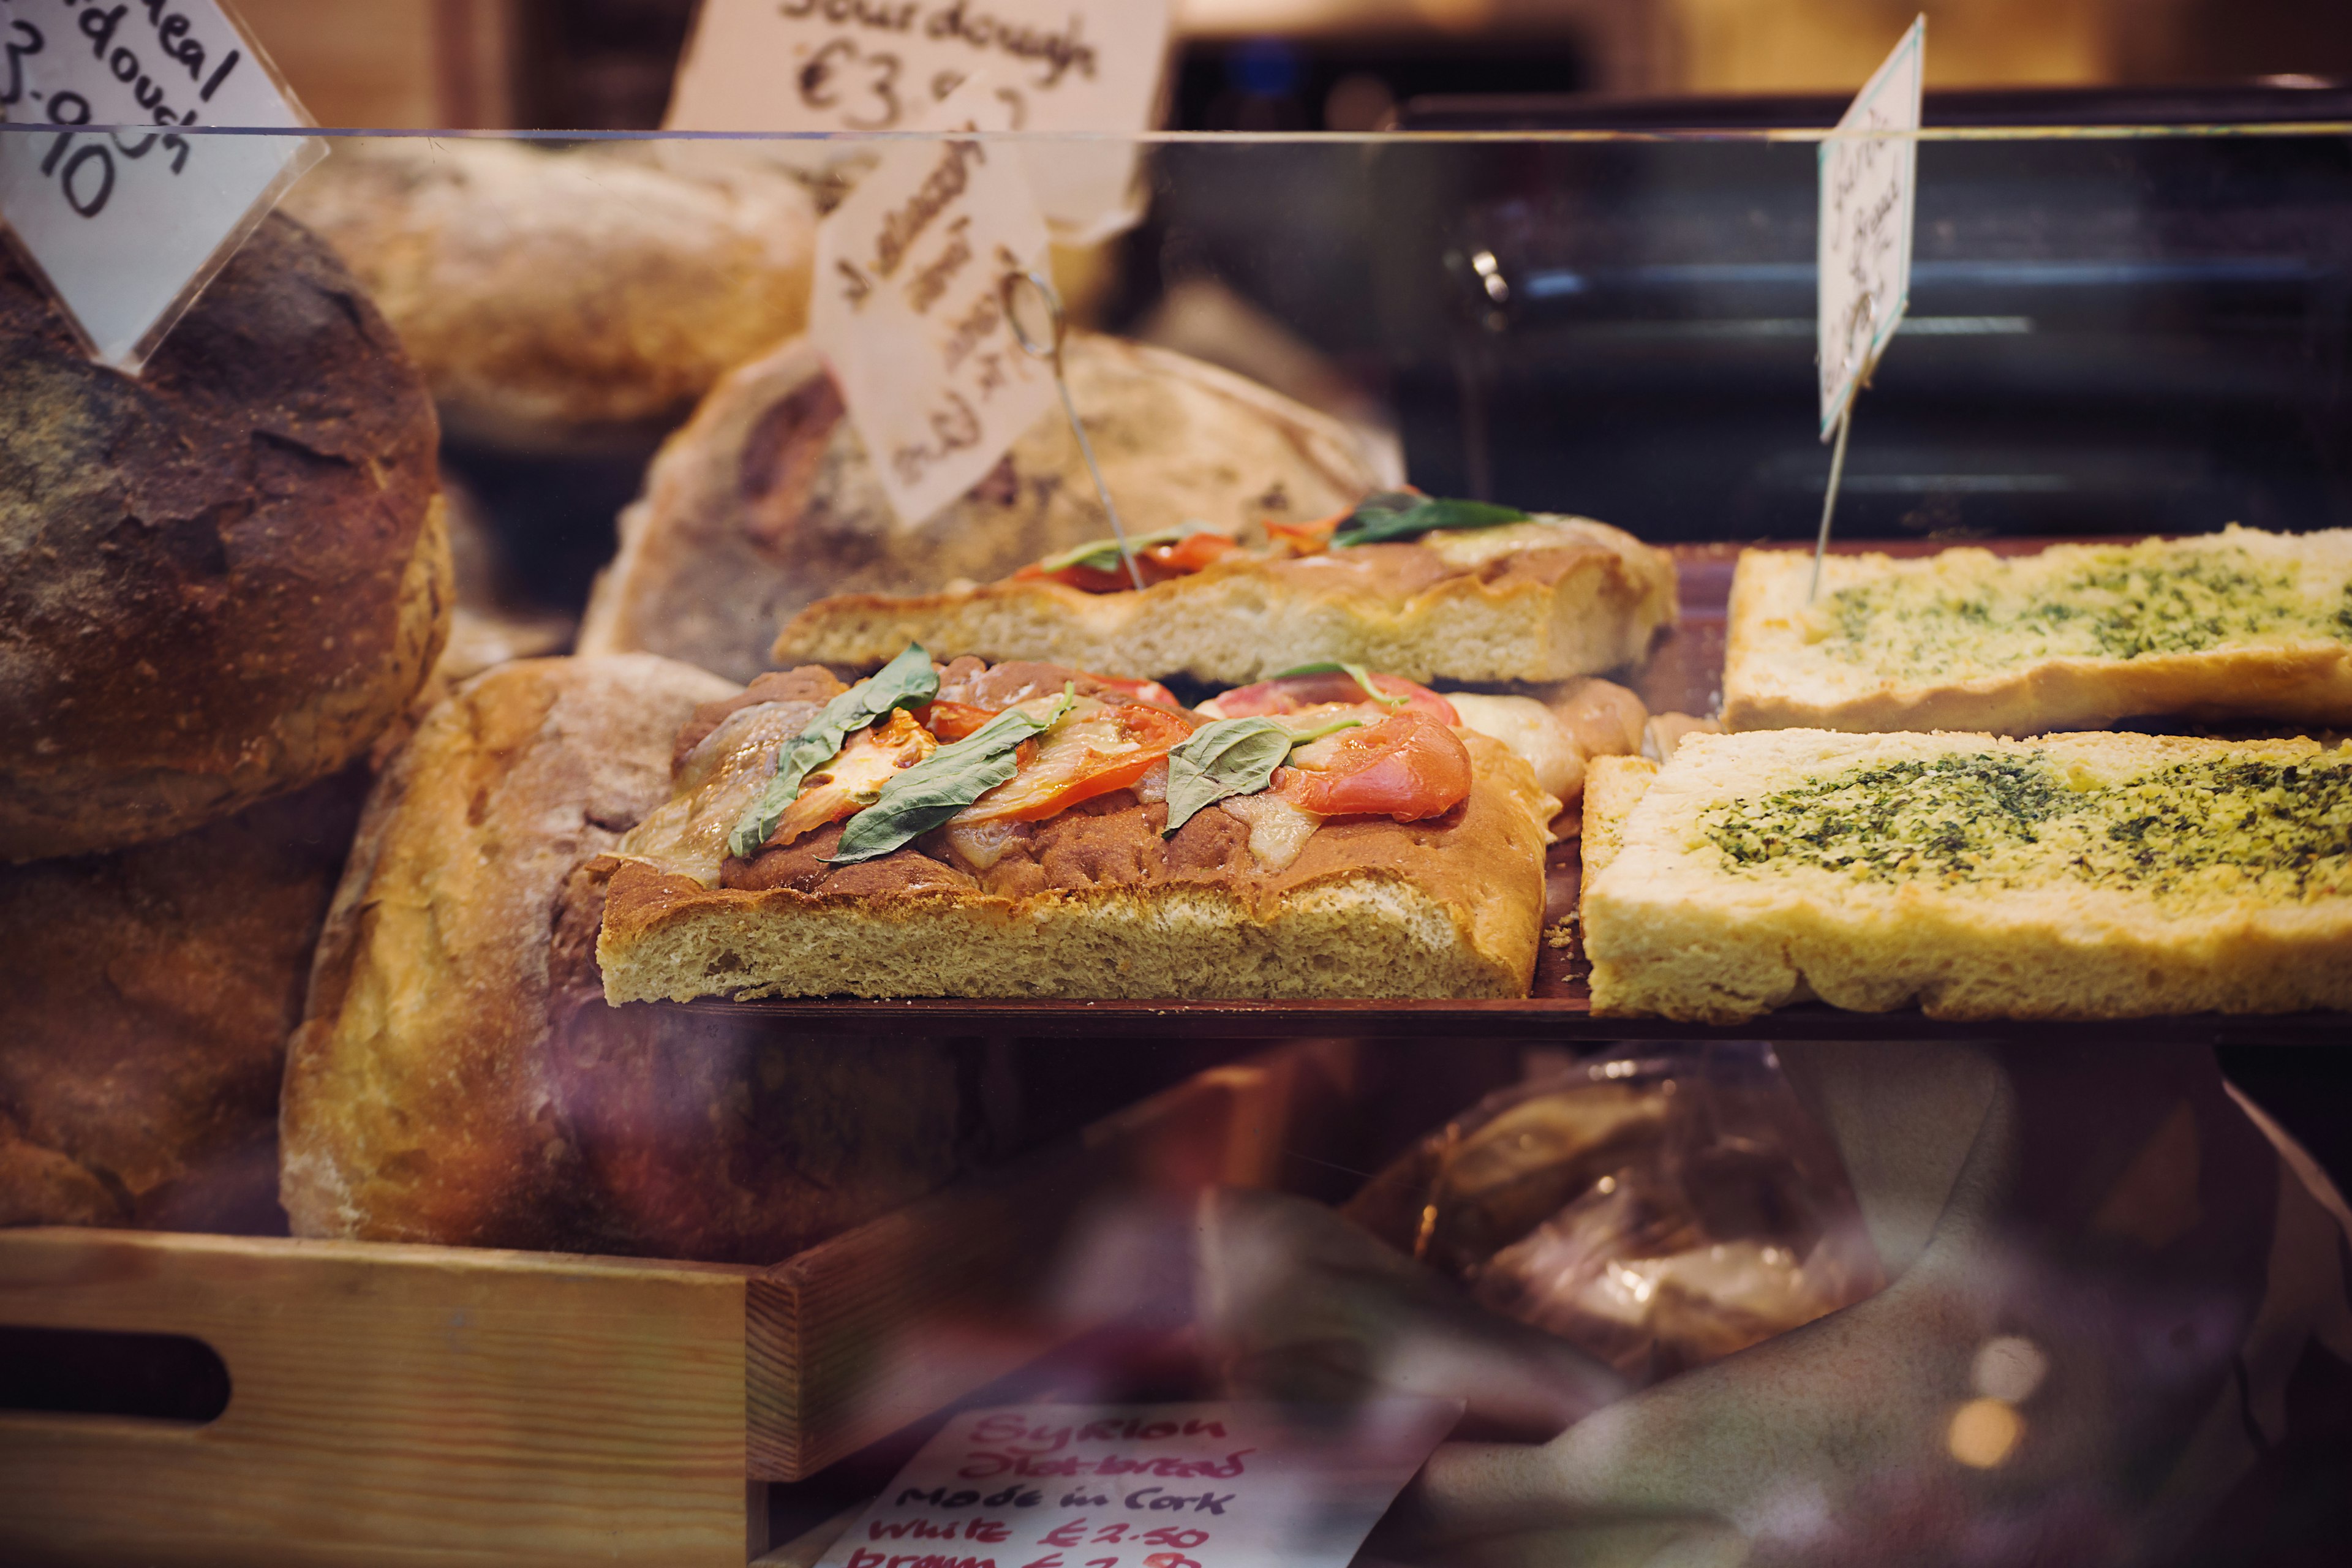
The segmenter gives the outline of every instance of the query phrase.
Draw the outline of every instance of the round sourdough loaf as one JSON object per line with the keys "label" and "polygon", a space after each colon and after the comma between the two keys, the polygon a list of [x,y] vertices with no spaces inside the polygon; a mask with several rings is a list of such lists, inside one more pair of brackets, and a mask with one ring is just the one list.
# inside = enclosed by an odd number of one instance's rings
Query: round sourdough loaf
{"label": "round sourdough loaf", "polygon": [[287,1039],[298,1020],[313,948],[343,862],[368,781],[360,767],[171,840],[115,852],[0,868],[0,1225],[74,1224],[240,1233],[283,1231],[277,1196],[277,1107]]}
{"label": "round sourdough loaf", "polygon": [[534,451],[604,446],[614,426],[678,418],[727,371],[801,331],[806,322],[817,214],[807,190],[784,174],[730,163],[698,178],[672,173],[637,149],[595,146],[557,153],[497,141],[385,140],[345,144],[291,195],[288,208],[334,244],[362,278],[425,372],[454,436],[480,444]]}
{"label": "round sourdough loaf", "polygon": [[328,248],[289,220],[265,221],[136,378],[89,362],[44,292],[18,263],[0,252],[0,861],[81,853],[165,838],[341,769],[403,709],[440,652],[450,595],[448,558],[436,495],[436,425],[428,396],[390,331]]}
{"label": "round sourdough loaf", "polygon": [[[984,582],[1110,531],[1083,458],[1059,405],[1032,425],[989,478],[936,516],[910,526],[897,518],[834,384],[807,340],[798,338],[727,377],[663,450],[647,477],[645,495],[621,518],[621,552],[599,581],[582,630],[582,653],[658,652],[746,682],[769,667],[776,633],[801,608],[833,593],[929,593],[958,578]],[[1134,534],[1195,522],[1234,531],[1268,519],[1297,521],[1328,517],[1379,486],[1380,474],[1348,426],[1238,376],[1180,354],[1100,335],[1073,336],[1066,361],[1073,395],[1126,526]]]}

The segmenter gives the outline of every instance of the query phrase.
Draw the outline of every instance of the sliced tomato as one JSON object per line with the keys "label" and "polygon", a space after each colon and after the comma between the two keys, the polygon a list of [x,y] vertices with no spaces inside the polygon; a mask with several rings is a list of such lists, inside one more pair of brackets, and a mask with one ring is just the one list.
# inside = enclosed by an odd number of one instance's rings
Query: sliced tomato
{"label": "sliced tomato", "polygon": [[1169,689],[1155,680],[1134,680],[1090,674],[1086,678],[1097,685],[1124,693],[1144,702],[1172,709],[1181,709],[1182,705]]}
{"label": "sliced tomato", "polygon": [[1267,520],[1264,525],[1270,542],[1276,549],[1295,557],[1322,554],[1328,551],[1331,538],[1351,512],[1343,511],[1329,518],[1305,523],[1290,523]]}
{"label": "sliced tomato", "polygon": [[[1227,535],[1202,531],[1188,534],[1180,539],[1146,545],[1134,552],[1138,570],[1147,586],[1193,574],[1241,547]],[[1045,563],[1034,563],[1014,574],[1017,580],[1051,580],[1092,595],[1130,591],[1133,585],[1123,559],[1106,568],[1082,563],[1048,571]]]}
{"label": "sliced tomato", "polygon": [[892,774],[929,756],[939,744],[905,710],[896,710],[882,725],[857,731],[831,762],[803,780],[801,793],[785,810],[767,842],[770,847],[786,847],[809,832],[856,814],[872,802]]}
{"label": "sliced tomato", "polygon": [[950,743],[967,738],[997,715],[1000,710],[947,700],[937,700],[915,710],[916,719],[941,742]]}
{"label": "sliced tomato", "polygon": [[1423,711],[1409,710],[1370,728],[1343,732],[1326,743],[1329,752],[1320,767],[1295,765],[1280,769],[1273,787],[1287,801],[1318,816],[1384,816],[1404,823],[1443,816],[1466,799],[1473,782],[1468,750],[1450,727]]}
{"label": "sliced tomato", "polygon": [[[1289,716],[1336,704],[1356,704],[1376,700],[1353,676],[1344,672],[1287,677],[1227,692],[1213,700],[1213,710],[1218,717]],[[1416,684],[1393,676],[1373,674],[1370,679],[1383,708],[1423,712],[1450,728],[1460,723],[1459,714],[1445,699]]]}
{"label": "sliced tomato", "polygon": [[1043,736],[1024,744],[1017,753],[1019,771],[1013,779],[984,795],[953,820],[960,824],[1045,819],[1094,796],[1133,786],[1193,732],[1192,722],[1181,715],[1141,703],[1083,704],[1079,710]]}

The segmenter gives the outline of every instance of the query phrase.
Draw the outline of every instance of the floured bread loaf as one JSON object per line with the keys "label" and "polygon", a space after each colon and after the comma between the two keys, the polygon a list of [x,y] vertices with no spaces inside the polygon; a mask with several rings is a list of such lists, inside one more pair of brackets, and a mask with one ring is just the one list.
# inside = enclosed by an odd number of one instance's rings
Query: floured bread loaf
{"label": "floured bread loaf", "polygon": [[[1090,479],[1060,406],[1034,423],[989,479],[936,517],[910,528],[898,521],[815,350],[797,340],[728,378],[666,447],[649,472],[645,494],[621,519],[621,552],[598,583],[581,636],[582,653],[656,652],[747,682],[770,667],[776,633],[795,613],[828,593],[923,593],[958,577],[985,581],[1108,531]],[[1265,520],[1311,521],[1351,504],[1378,482],[1374,470],[1346,426],[1230,374],[1165,351],[1081,333],[1066,352],[1072,393],[1126,524],[1140,533],[1197,521],[1233,531]],[[895,657],[904,638],[873,661]]]}
{"label": "floured bread loaf", "polygon": [[319,948],[305,1016],[289,1054],[283,1106],[282,1197],[297,1235],[769,1262],[931,1190],[956,1168],[957,1066],[937,1042],[782,1040],[738,1019],[604,1005],[593,952],[604,899],[601,854],[669,793],[673,739],[702,705],[730,700],[731,685],[674,661],[640,657],[509,663],[473,681],[435,710],[377,784]]}
{"label": "floured bread loaf", "polygon": [[942,651],[995,658],[1040,658],[1138,679],[1184,675],[1207,682],[1251,682],[1320,660],[1350,660],[1412,680],[1554,681],[1638,663],[1677,613],[1673,560],[1605,524],[1572,518],[1538,518],[1525,522],[1289,557],[1279,552],[1234,551],[1191,574],[1131,592],[1088,593],[1055,581],[1018,579],[914,597],[845,594],[807,608],[783,628],[775,657],[857,667],[876,665],[912,639]]}
{"label": "floured bread loaf", "polygon": [[313,948],[342,866],[368,781],[359,768],[170,840],[116,852],[0,868],[0,1225],[70,1224],[248,1234],[283,1232],[277,1197],[277,1110],[288,1038],[298,1022]]}
{"label": "floured bread loaf", "polygon": [[[1206,720],[1059,667],[965,660],[945,670],[919,725],[905,711],[848,741],[833,734],[796,799],[754,850],[729,836],[775,771],[775,757],[829,702],[856,700],[819,668],[764,678],[721,726],[684,734],[678,792],[619,847],[597,952],[609,1001],[815,995],[1145,997],[1517,996],[1529,985],[1544,901],[1545,826],[1559,810],[1520,756],[1485,734],[1445,726],[1452,712],[1425,692],[1394,717],[1383,704],[1309,706],[1292,727],[1328,739],[1299,745],[1272,781],[1198,808],[1171,834],[1170,746],[1205,732]],[[1046,724],[998,784],[961,814],[866,851],[854,836],[897,806],[883,788],[898,769],[923,800],[969,762],[922,727],[958,732],[985,714]],[[1342,809],[1336,791],[1393,787],[1410,773],[1416,781],[1376,805],[1362,796]],[[1215,721],[1223,725],[1273,725],[1263,717]]]}
{"label": "floured bread loaf", "polygon": [[811,195],[793,178],[743,163],[704,179],[666,170],[638,150],[604,144],[557,152],[497,140],[387,140],[345,142],[289,195],[288,208],[335,246],[365,283],[425,372],[454,434],[477,442],[529,449],[593,445],[597,428],[678,418],[726,373],[801,331],[806,322],[817,216]]}
{"label": "floured bread loaf", "polygon": [[1729,605],[1724,720],[1730,730],[1821,727],[1855,731],[1963,730],[2017,735],[2105,725],[2126,716],[2178,715],[2224,721],[2254,717],[2335,726],[2352,723],[2352,530],[2281,536],[2232,526],[2219,535],[2125,545],[2059,545],[2032,556],[2000,557],[1980,549],[1955,549],[1912,561],[1874,554],[1828,557],[1818,599],[1807,605],[1812,559],[1798,551],[1748,551],[1739,558]]}
{"label": "floured bread loaf", "polygon": [[1809,997],[1868,1013],[1918,1004],[1932,1016],[1964,1019],[2124,1017],[2195,1012],[2263,1013],[2352,1006],[2352,745],[2329,750],[2309,741],[2239,743],[2124,734],[2062,734],[2027,742],[1966,734],[1863,736],[1793,731],[1687,739],[1629,812],[1604,769],[1588,790],[1588,831],[1622,839],[1584,896],[1584,933],[1596,1013],[1729,1024]]}
{"label": "floured bread loaf", "polygon": [[79,854],[165,839],[341,771],[404,711],[437,658],[447,631],[451,569],[438,500],[434,411],[417,374],[354,280],[324,246],[283,217],[259,226],[135,378],[89,361],[44,289],[0,247],[0,861]]}

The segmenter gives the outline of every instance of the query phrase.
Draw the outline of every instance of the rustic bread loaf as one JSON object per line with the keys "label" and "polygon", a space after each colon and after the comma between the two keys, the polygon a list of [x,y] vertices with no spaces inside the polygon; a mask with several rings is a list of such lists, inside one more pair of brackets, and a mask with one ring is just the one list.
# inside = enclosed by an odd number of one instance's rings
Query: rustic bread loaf
{"label": "rustic bread loaf", "polygon": [[72,1224],[248,1233],[283,1230],[277,1197],[277,1106],[287,1039],[299,1019],[312,951],[367,787],[363,771],[356,769],[176,838],[118,852],[0,868],[0,1225]]}
{"label": "rustic bread loaf", "polygon": [[334,244],[362,279],[424,370],[454,434],[480,442],[533,449],[593,442],[598,426],[679,418],[724,373],[801,331],[806,321],[817,213],[811,196],[791,177],[745,163],[703,179],[666,170],[636,149],[596,145],[556,153],[495,140],[384,140],[343,143],[289,195],[289,209]]}
{"label": "rustic bread loaf", "polygon": [[669,792],[673,739],[701,704],[727,701],[734,688],[706,672],[649,656],[509,663],[480,678],[435,710],[376,786],[319,950],[305,1015],[289,1059],[283,1112],[283,1199],[297,1235],[774,1261],[813,1240],[929,1191],[953,1169],[958,1100],[952,1062],[928,1043],[767,1041],[738,1020],[604,1005],[592,952],[604,900],[600,853]]}
{"label": "rustic bread loaf", "polygon": [[89,362],[33,278],[0,250],[0,861],[76,854],[166,838],[342,769],[404,709],[436,658],[446,631],[449,567],[437,502],[433,407],[392,333],[327,248],[289,221],[263,223],[135,379]]}
{"label": "rustic bread loaf", "polygon": [[1724,721],[1732,731],[1809,727],[1861,731],[1961,730],[2015,735],[2102,726],[2128,716],[2179,715],[2225,721],[2252,717],[2338,726],[2352,724],[2352,530],[2281,536],[2232,526],[2219,535],[2117,545],[2058,545],[2029,556],[2002,557],[1973,547],[1906,561],[1874,554],[1828,557],[1818,598],[1808,604],[1811,558],[1791,551],[1746,551],[1737,567],[1729,605]]}
{"label": "rustic bread loaf", "polygon": [[1676,573],[1671,558],[1616,529],[1583,519],[1541,518],[1471,532],[1432,532],[1417,542],[1363,545],[1298,559],[1234,551],[1196,573],[1129,592],[1092,594],[1049,580],[1016,579],[914,596],[845,593],[808,607],[785,625],[773,649],[776,659],[871,668],[914,640],[943,655],[1045,660],[1139,679],[1182,675],[1211,683],[1245,684],[1321,660],[1350,660],[1412,679],[1547,682],[1636,664],[1676,615]]}
{"label": "rustic bread loaf", "polygon": [[2123,1017],[2193,1012],[2263,1013],[2352,1006],[2352,745],[2329,750],[2309,741],[2241,743],[2126,734],[2063,734],[2029,742],[1966,734],[1854,736],[1814,730],[1688,738],[1621,819],[1613,769],[1599,770],[1587,789],[1593,832],[1622,838],[1584,896],[1584,933],[1596,1012],[1730,1024],[1811,995],[1848,1010],[1883,1012],[1917,1003],[1932,1016],[1964,1019]]}
{"label": "rustic bread loaf", "polygon": [[[794,613],[829,592],[927,592],[955,577],[986,580],[1109,531],[1076,444],[1058,406],[1032,426],[992,477],[939,515],[910,528],[897,520],[814,349],[800,339],[728,377],[653,465],[643,498],[622,517],[620,554],[598,584],[581,637],[583,654],[656,651],[746,682],[769,668],[777,632]],[[1338,511],[1374,488],[1377,474],[1345,426],[1231,374],[1175,354],[1103,337],[1077,335],[1066,350],[1072,392],[1127,528],[1141,532],[1198,521],[1234,531],[1265,518],[1305,521]]]}

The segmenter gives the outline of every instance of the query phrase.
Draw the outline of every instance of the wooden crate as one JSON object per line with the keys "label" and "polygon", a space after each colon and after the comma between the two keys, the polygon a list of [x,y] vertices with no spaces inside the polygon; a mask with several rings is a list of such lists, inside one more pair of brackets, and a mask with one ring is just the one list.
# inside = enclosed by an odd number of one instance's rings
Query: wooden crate
{"label": "wooden crate", "polygon": [[1295,1090],[1310,1077],[1345,1070],[1344,1047],[1307,1043],[1203,1074],[1089,1129],[1077,1142],[938,1194],[767,1269],[410,1246],[46,1229],[0,1233],[0,1326],[190,1336],[225,1362],[234,1392],[219,1418],[203,1426],[0,1411],[0,1561],[14,1564],[555,1564],[740,1565],[766,1550],[765,1482],[800,1479],[1007,1374],[1068,1336],[1118,1318],[1117,1301],[1045,1330],[1019,1310],[1022,1281],[1041,1278],[1070,1221],[1106,1191],[1144,1188],[1175,1195],[1209,1183],[1267,1184]]}

